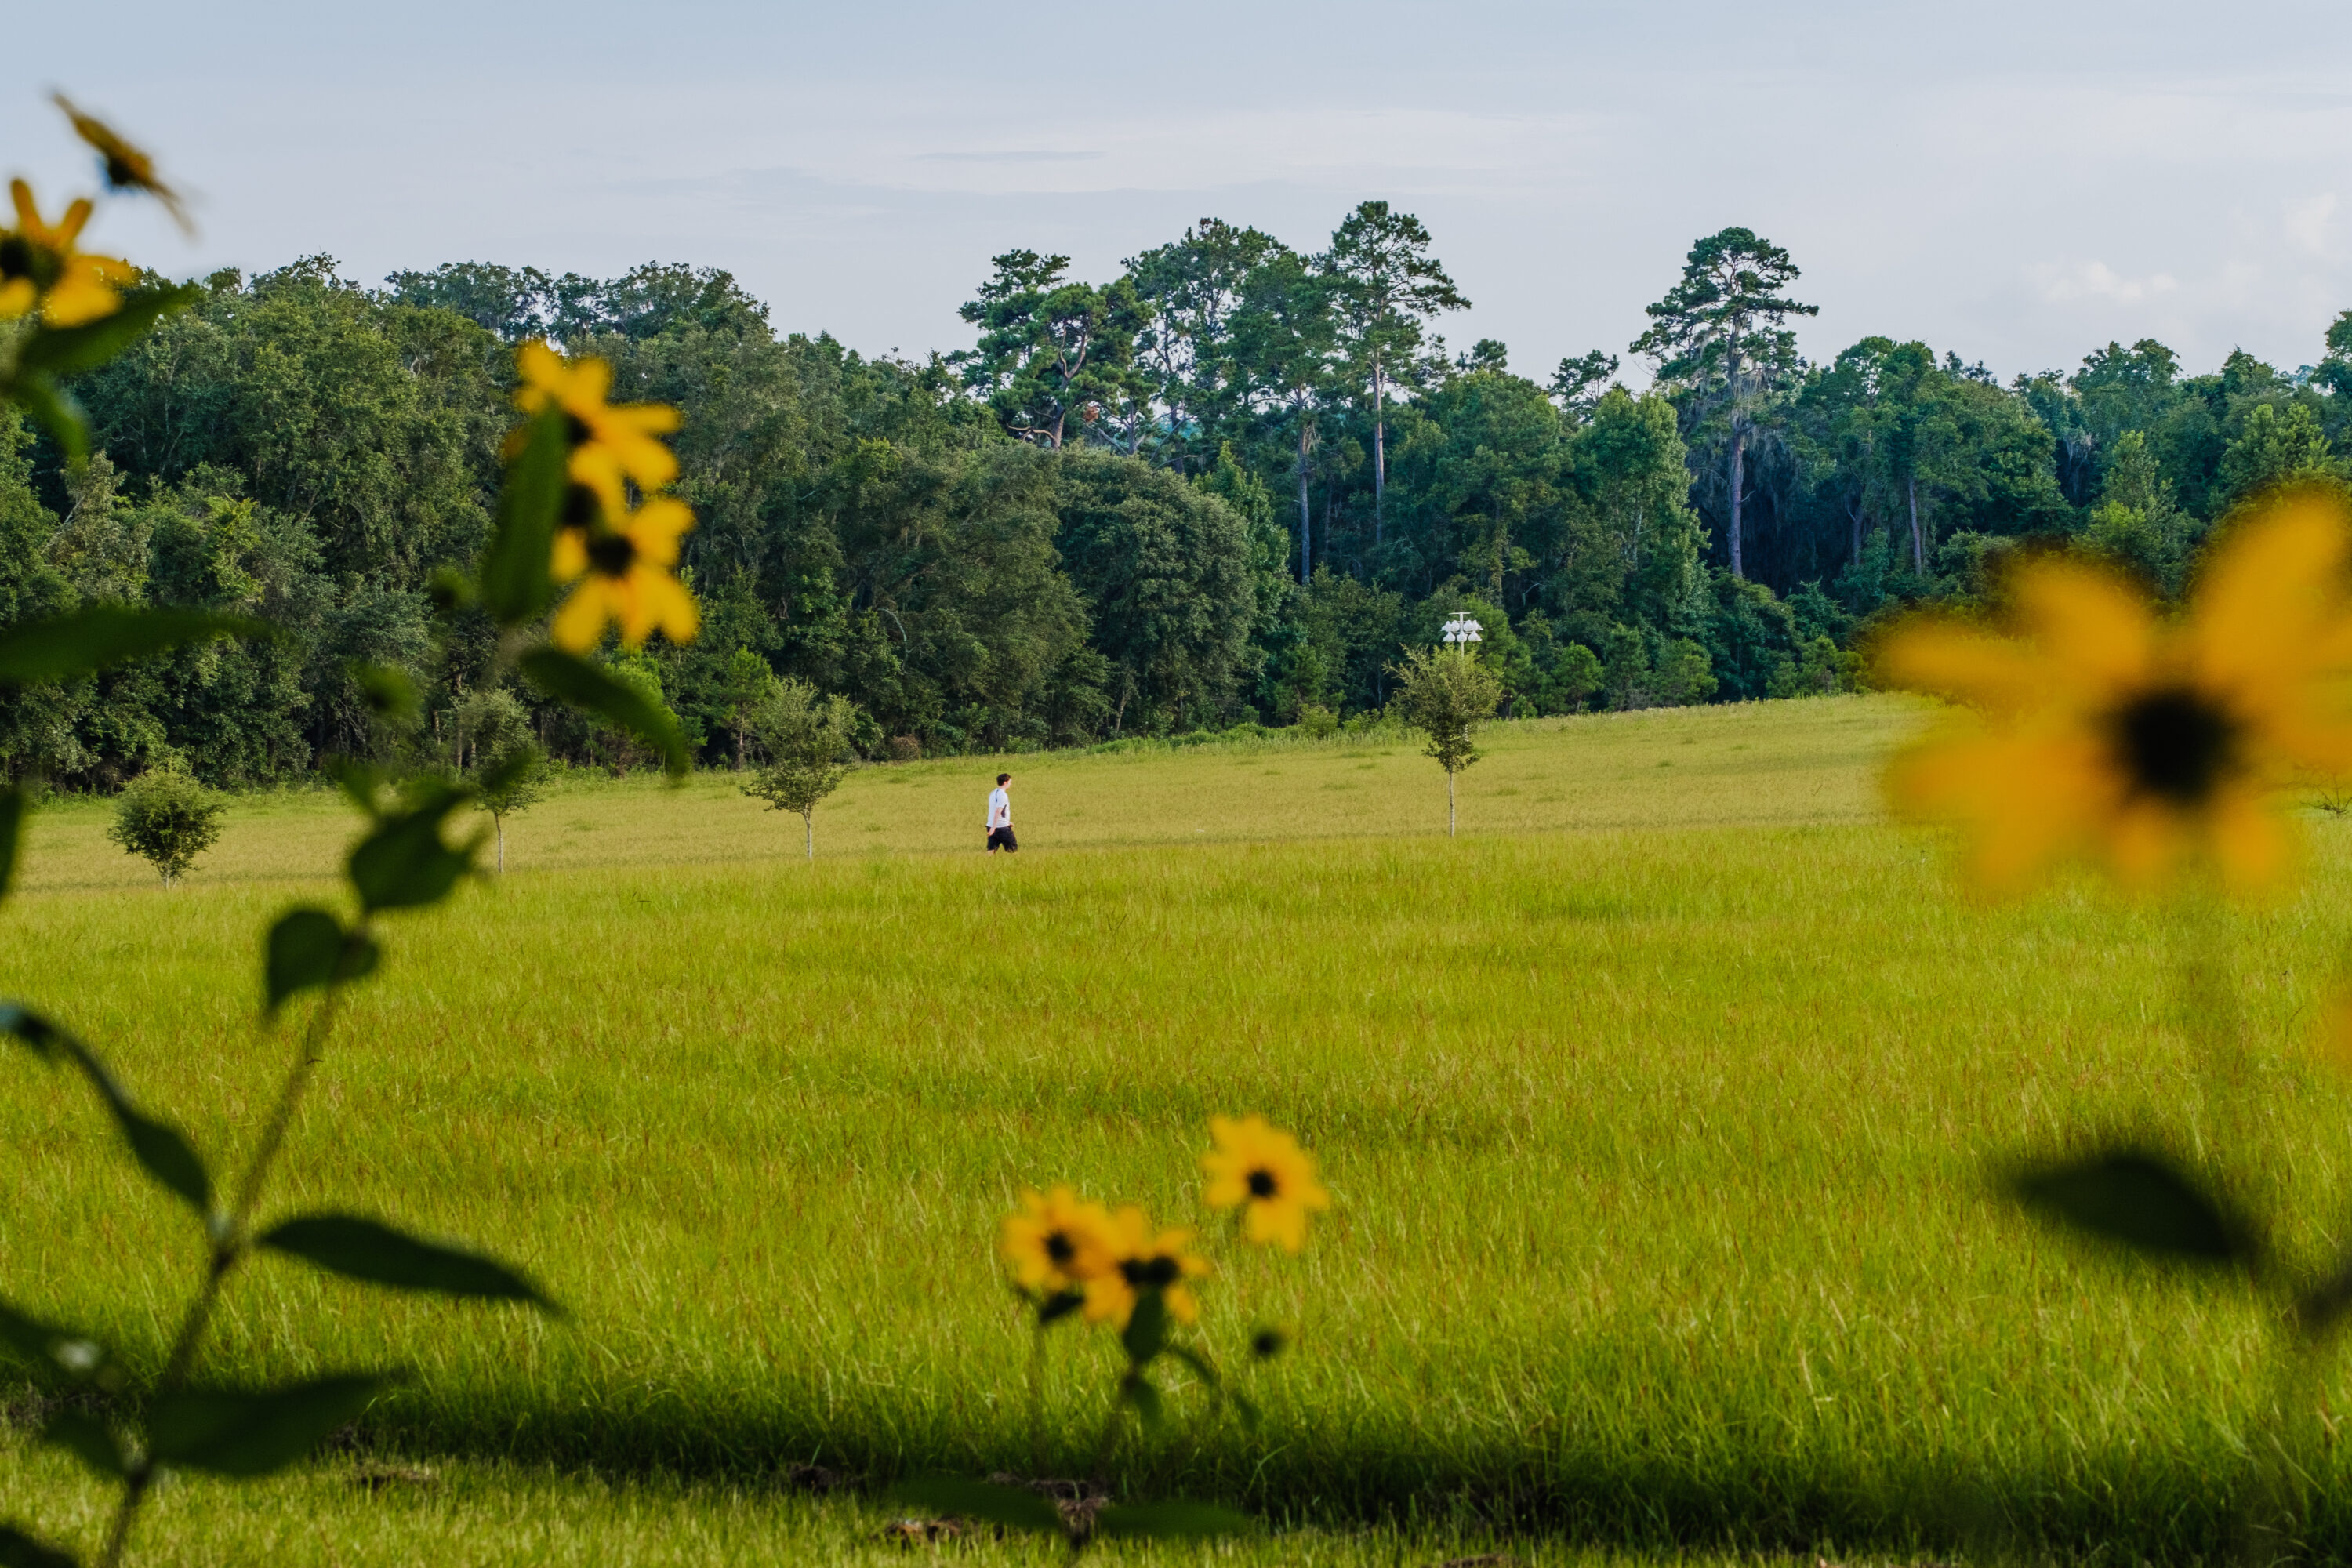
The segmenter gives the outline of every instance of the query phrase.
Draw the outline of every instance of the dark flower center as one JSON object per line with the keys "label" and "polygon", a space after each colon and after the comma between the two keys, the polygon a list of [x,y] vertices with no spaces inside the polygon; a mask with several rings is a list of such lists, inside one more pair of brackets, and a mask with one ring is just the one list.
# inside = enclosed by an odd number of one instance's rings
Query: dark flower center
{"label": "dark flower center", "polygon": [[1247,1190],[1253,1198],[1265,1199],[1274,1197],[1279,1189],[1276,1180],[1270,1171],[1262,1168],[1251,1171],[1246,1179]]}
{"label": "dark flower center", "polygon": [[133,188],[143,184],[144,181],[141,171],[119,153],[108,153],[105,159],[105,176],[110,186],[118,190]]}
{"label": "dark flower center", "polygon": [[1057,1266],[1067,1265],[1076,1256],[1076,1248],[1066,1233],[1057,1230],[1047,1234],[1044,1241],[1045,1250],[1048,1258]]}
{"label": "dark flower center", "polygon": [[1122,1277],[1130,1287],[1139,1289],[1163,1289],[1180,1280],[1181,1270],[1176,1258],[1165,1254],[1145,1258],[1125,1260],[1119,1265]]}
{"label": "dark flower center", "polygon": [[2167,688],[2143,694],[2121,709],[2114,717],[2115,733],[2122,762],[2136,793],[2154,795],[2178,806],[2191,807],[2203,804],[2236,758],[2238,726],[2234,719],[2205,697],[2187,688]]}
{"label": "dark flower center", "polygon": [[587,444],[593,438],[593,431],[584,421],[569,411],[565,411],[563,416],[566,441],[569,447],[575,447]]}
{"label": "dark flower center", "polygon": [[602,574],[615,578],[625,576],[637,555],[636,545],[624,534],[604,533],[592,537],[587,546],[587,553],[593,567]]}
{"label": "dark flower center", "polygon": [[602,511],[602,504],[596,491],[589,486],[574,482],[567,486],[560,506],[559,525],[567,528],[586,529],[600,519]]}
{"label": "dark flower center", "polygon": [[37,287],[46,289],[55,283],[59,269],[53,256],[21,235],[8,235],[0,238],[0,281],[29,278]]}

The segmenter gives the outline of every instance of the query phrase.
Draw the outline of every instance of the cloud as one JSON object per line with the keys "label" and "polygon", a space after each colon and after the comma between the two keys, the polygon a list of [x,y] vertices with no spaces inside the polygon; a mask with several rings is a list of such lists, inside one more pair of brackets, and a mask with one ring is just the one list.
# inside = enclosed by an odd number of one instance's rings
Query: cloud
{"label": "cloud", "polygon": [[2085,300],[2108,300],[2127,305],[2146,302],[2174,291],[2179,284],[2169,273],[2157,272],[2141,279],[2125,278],[2102,261],[2089,260],[2068,265],[2044,264],[2030,269],[2043,300],[2053,303],[2072,303]]}
{"label": "cloud", "polygon": [[913,161],[938,163],[1051,163],[1080,162],[1100,159],[1105,154],[1098,151],[1066,151],[1029,149],[997,151],[951,151],[926,153],[915,155]]}
{"label": "cloud", "polygon": [[2288,203],[2284,226],[2289,237],[2315,257],[2326,254],[2326,232],[2337,201],[2334,194],[2325,194]]}

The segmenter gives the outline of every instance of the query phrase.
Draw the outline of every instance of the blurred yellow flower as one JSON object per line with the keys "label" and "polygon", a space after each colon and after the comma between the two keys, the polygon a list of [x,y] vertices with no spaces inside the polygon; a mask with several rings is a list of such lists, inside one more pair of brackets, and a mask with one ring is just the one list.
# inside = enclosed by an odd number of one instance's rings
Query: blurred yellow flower
{"label": "blurred yellow flower", "polygon": [[84,324],[112,313],[121,302],[117,285],[132,281],[136,270],[121,259],[77,251],[76,243],[93,209],[89,198],[76,199],[53,226],[40,218],[31,189],[23,179],[16,179],[10,186],[17,223],[13,229],[0,229],[0,320],[18,318],[38,308],[45,324],[62,328]]}
{"label": "blurred yellow flower", "polygon": [[1188,1249],[1192,1232],[1174,1228],[1155,1232],[1143,1208],[1126,1205],[1112,1216],[1116,1249],[1114,1268],[1085,1281],[1085,1313],[1089,1321],[1107,1321],[1124,1329],[1141,1293],[1158,1291],[1170,1315],[1187,1325],[1198,1321],[1198,1306],[1186,1281],[1208,1274],[1211,1266]]}
{"label": "blurred yellow flower", "polygon": [[120,136],[102,121],[82,111],[60,92],[52,92],[53,100],[68,118],[78,136],[100,154],[107,184],[114,190],[138,190],[156,197],[184,232],[194,231],[179,194],[157,177],[152,157]]}
{"label": "blurred yellow flower", "polygon": [[1911,815],[1958,821],[1971,836],[1971,876],[1987,891],[2014,891],[2065,858],[2090,858],[2127,887],[2151,887],[2200,855],[2231,891],[2254,891],[2277,880],[2289,862],[2290,837],[2270,797],[2300,778],[2352,774],[2352,603],[2347,603],[2346,509],[2336,496],[2310,488],[2284,493],[2230,529],[2206,559],[2184,617],[2160,625],[2144,595],[2103,568],[2074,558],[2046,557],[2022,563],[2007,579],[2015,627],[2005,636],[1941,616],[1917,616],[1892,631],[1879,651],[1879,668],[1889,684],[1952,699],[1976,711],[1899,757],[1887,777],[1894,804]]}
{"label": "blurred yellow flower", "polygon": [[1220,1116],[1211,1118],[1211,1131],[1217,1148],[1201,1158],[1209,1179],[1204,1198],[1213,1209],[1244,1205],[1244,1232],[1252,1242],[1278,1244],[1292,1254],[1300,1251],[1306,1239],[1308,1211],[1328,1209],[1329,1194],[1317,1179],[1313,1157],[1301,1149],[1292,1135],[1271,1128],[1262,1117],[1254,1115],[1241,1120]]}
{"label": "blurred yellow flower", "polygon": [[1024,1194],[1022,1210],[1005,1216],[1000,1227],[999,1251],[1021,1288],[1045,1296],[1075,1289],[1114,1269],[1122,1246],[1108,1211],[1099,1203],[1079,1200],[1070,1187],[1060,1184],[1043,1195],[1034,1191]]}
{"label": "blurred yellow flower", "polygon": [[633,513],[615,514],[603,528],[562,527],[557,532],[550,569],[558,582],[577,582],[553,618],[550,635],[557,646],[583,655],[598,645],[608,625],[617,624],[625,646],[638,647],[656,628],[676,643],[690,642],[698,630],[698,611],[693,595],[672,574],[679,554],[678,539],[694,525],[692,510],[673,497],[654,497]]}
{"label": "blurred yellow flower", "polygon": [[609,363],[591,355],[569,362],[542,341],[530,340],[517,349],[517,366],[523,382],[513,396],[518,408],[534,416],[552,405],[563,411],[571,449],[567,469],[572,482],[588,487],[601,500],[608,514],[616,517],[625,510],[625,478],[648,497],[677,478],[677,458],[657,437],[678,428],[679,410],[668,405],[610,405],[606,400],[613,374]]}

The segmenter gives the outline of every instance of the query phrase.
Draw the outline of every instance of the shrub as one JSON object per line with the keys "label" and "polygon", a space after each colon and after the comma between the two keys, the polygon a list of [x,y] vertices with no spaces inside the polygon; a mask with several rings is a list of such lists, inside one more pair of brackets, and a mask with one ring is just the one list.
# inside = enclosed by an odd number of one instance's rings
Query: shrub
{"label": "shrub", "polygon": [[1328,740],[1339,731],[1339,722],[1336,714],[1328,708],[1319,704],[1309,704],[1300,710],[1296,726],[1305,737],[1314,740]]}
{"label": "shrub", "polygon": [[143,773],[122,791],[108,837],[126,851],[142,857],[156,867],[165,888],[174,884],[217,839],[226,805],[220,797],[199,784],[177,763],[170,763]]}

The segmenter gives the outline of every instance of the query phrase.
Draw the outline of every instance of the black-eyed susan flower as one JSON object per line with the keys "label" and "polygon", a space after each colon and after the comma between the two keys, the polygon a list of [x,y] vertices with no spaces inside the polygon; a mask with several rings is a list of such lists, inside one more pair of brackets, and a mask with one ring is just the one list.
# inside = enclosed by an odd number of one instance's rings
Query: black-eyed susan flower
{"label": "black-eyed susan flower", "polygon": [[77,250],[76,244],[94,208],[87,197],[75,200],[54,226],[41,220],[30,185],[17,178],[10,185],[16,220],[16,227],[0,231],[0,320],[19,318],[38,309],[46,325],[63,328],[84,324],[111,314],[121,303],[118,285],[131,283],[136,271],[124,260]]}
{"label": "black-eyed susan flower", "polygon": [[1253,1115],[1240,1120],[1221,1116],[1212,1117],[1211,1130],[1216,1147],[1201,1158],[1209,1180],[1203,1198],[1213,1208],[1243,1207],[1244,1232],[1252,1242],[1277,1244],[1295,1255],[1304,1247],[1308,1211],[1328,1209],[1330,1197],[1317,1177],[1313,1157],[1299,1147],[1294,1136],[1271,1127],[1261,1116]]}
{"label": "black-eyed susan flower", "polygon": [[693,595],[674,574],[681,536],[694,526],[691,510],[673,497],[654,497],[633,512],[620,513],[598,527],[562,527],[557,531],[550,569],[557,581],[574,584],[552,619],[551,637],[557,646],[582,654],[597,646],[608,626],[617,625],[625,646],[637,647],[656,629],[677,644],[692,640],[698,628],[698,611]]}
{"label": "black-eyed susan flower", "polygon": [[1085,1281],[1085,1312],[1088,1321],[1125,1328],[1141,1294],[1158,1293],[1171,1317],[1188,1325],[1198,1321],[1198,1305],[1186,1281],[1208,1274],[1210,1264],[1189,1250],[1192,1233],[1181,1227],[1155,1231],[1145,1211],[1138,1205],[1123,1205],[1111,1218],[1118,1249],[1114,1268]]}
{"label": "black-eyed susan flower", "polygon": [[2099,863],[2126,886],[2148,887],[2200,858],[2233,891],[2255,890],[2278,879],[2290,858],[2289,827],[2274,808],[2277,793],[2304,778],[2352,773],[2352,605],[2345,575],[2352,538],[2340,500],[2308,489],[2285,494],[2234,525],[2209,554],[2183,617],[2162,625],[2143,595],[2103,568],[2074,558],[2046,557],[2024,563],[2007,579],[2013,625],[2005,634],[1930,616],[1897,626],[1880,647],[1879,668],[1891,684],[1958,700],[1973,713],[1901,756],[1888,776],[1894,803],[1913,815],[1958,821],[1970,837],[1969,870],[1988,891],[2012,891],[2069,858]]}
{"label": "black-eyed susan flower", "polygon": [[1043,1194],[1031,1190],[1023,1195],[1021,1210],[1005,1216],[1000,1227],[999,1251],[1022,1289],[1045,1298],[1079,1289],[1115,1268],[1122,1245],[1108,1211],[1099,1203],[1080,1200],[1070,1187],[1062,1184]]}
{"label": "black-eyed susan flower", "polygon": [[568,361],[542,341],[530,340],[517,349],[517,365],[522,383],[513,396],[518,408],[534,416],[553,405],[563,413],[570,448],[567,469],[571,481],[593,491],[611,515],[625,510],[625,479],[647,496],[669,483],[678,473],[675,454],[657,437],[678,428],[679,412],[668,405],[613,405],[606,401],[613,374],[609,363],[592,355]]}
{"label": "black-eyed susan flower", "polygon": [[68,117],[79,137],[100,155],[103,174],[109,187],[117,191],[134,190],[152,195],[163,205],[184,231],[193,231],[180,194],[157,177],[152,158],[118,134],[104,122],[80,110],[59,91],[52,95],[53,100]]}

